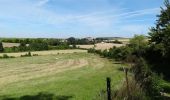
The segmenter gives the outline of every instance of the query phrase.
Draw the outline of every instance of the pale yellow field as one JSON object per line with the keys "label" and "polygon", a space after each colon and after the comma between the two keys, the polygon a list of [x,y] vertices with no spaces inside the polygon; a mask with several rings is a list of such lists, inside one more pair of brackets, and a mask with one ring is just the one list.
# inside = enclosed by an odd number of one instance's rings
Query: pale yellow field
{"label": "pale yellow field", "polygon": [[131,38],[124,38],[120,39],[117,39],[124,44],[128,44],[130,39]]}
{"label": "pale yellow field", "polygon": [[94,47],[94,45],[77,45],[77,47],[87,49],[94,48],[95,47],[95,49],[100,50],[110,49],[111,48],[115,46],[115,47],[119,47],[124,46],[127,44],[122,44],[108,43],[97,43],[97,45],[96,43]]}
{"label": "pale yellow field", "polygon": [[120,47],[125,45],[126,44],[121,44],[107,43],[100,43],[96,44],[96,47],[95,48],[99,50],[99,49],[102,50],[109,49],[115,46],[116,47]]}
{"label": "pale yellow field", "polygon": [[80,48],[87,49],[94,48],[94,45],[75,45]]}
{"label": "pale yellow field", "polygon": [[[88,51],[86,50],[81,50],[75,49],[72,49],[68,50],[56,50],[42,51],[35,51],[30,53],[32,54],[45,55],[51,55],[56,54],[60,54],[73,53],[84,53]],[[20,56],[25,54],[29,52],[20,52],[18,53],[0,53],[0,56],[3,56],[3,54],[7,54],[9,56],[20,57]]]}
{"label": "pale yellow field", "polygon": [[14,47],[15,46],[17,47],[21,44],[19,43],[4,43],[3,41],[3,47]]}

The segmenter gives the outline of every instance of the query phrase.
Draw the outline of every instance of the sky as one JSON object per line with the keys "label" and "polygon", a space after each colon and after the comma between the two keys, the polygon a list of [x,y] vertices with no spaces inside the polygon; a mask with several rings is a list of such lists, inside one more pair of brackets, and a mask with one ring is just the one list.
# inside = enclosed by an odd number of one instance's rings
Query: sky
{"label": "sky", "polygon": [[76,37],[80,38],[85,37],[131,37],[135,34],[142,34],[147,35],[149,28],[155,26],[156,19],[157,19],[156,15],[160,14],[160,9],[163,5],[163,0],[0,0],[0,37],[14,37],[23,38],[21,37],[30,38],[61,38]]}

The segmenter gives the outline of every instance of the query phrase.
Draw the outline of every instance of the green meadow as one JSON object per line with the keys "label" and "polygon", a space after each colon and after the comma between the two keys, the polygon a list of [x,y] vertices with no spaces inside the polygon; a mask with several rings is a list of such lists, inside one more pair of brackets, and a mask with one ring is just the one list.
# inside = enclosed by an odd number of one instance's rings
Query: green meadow
{"label": "green meadow", "polygon": [[0,59],[0,71],[1,69],[0,78],[0,99],[9,100],[30,100],[30,99],[34,100],[38,99],[45,100],[41,98],[44,98],[58,100],[94,100],[98,97],[101,92],[106,90],[106,77],[111,77],[112,81],[112,85],[113,89],[118,89],[123,81],[124,77],[124,73],[118,69],[123,65],[114,63],[114,61],[103,58],[97,55],[85,53],[72,53],[70,54],[58,54],[29,57],[21,57],[5,59]]}

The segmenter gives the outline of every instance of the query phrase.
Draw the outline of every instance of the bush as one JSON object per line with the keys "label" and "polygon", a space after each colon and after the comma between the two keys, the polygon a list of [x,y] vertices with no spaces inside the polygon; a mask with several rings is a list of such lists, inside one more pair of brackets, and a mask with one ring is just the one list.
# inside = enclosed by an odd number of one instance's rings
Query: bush
{"label": "bush", "polygon": [[37,51],[48,50],[49,48],[47,43],[31,43],[29,46],[29,50],[33,51]]}
{"label": "bush", "polygon": [[[112,100],[150,100],[150,97],[145,94],[145,90],[144,92],[143,90],[140,86],[140,84],[136,83],[136,82],[133,76],[132,77],[128,77],[128,84],[129,82],[128,87],[127,89],[127,83],[125,80],[120,87],[118,88],[120,89],[114,89],[110,92],[112,93],[111,96]],[[95,98],[94,100],[108,100],[107,98],[107,94],[106,90],[102,90]]]}
{"label": "bush", "polygon": [[5,58],[3,59],[10,58],[16,58],[13,56],[9,56],[6,54],[2,54],[4,55],[0,57],[1,58]]}
{"label": "bush", "polygon": [[116,41],[113,41],[113,43],[118,44],[124,44],[120,41],[118,40],[114,40]]}
{"label": "bush", "polygon": [[10,57],[6,54],[3,54],[3,58],[8,58]]}
{"label": "bush", "polygon": [[96,50],[94,48],[90,48],[89,50],[88,48],[88,53],[96,53]]}
{"label": "bush", "polygon": [[38,56],[38,54],[34,54],[31,56]]}
{"label": "bush", "polygon": [[25,55],[21,55],[21,57],[31,57],[31,55],[32,57],[31,52],[26,53]]}
{"label": "bush", "polygon": [[127,89],[127,85],[125,81],[121,88],[118,90],[113,91],[112,99],[115,100],[150,100],[149,96],[146,96],[145,92],[143,90],[137,82],[136,84],[136,82],[133,78],[129,80],[129,87],[128,85],[129,89]]}
{"label": "bush", "polygon": [[151,71],[150,67],[143,58],[139,58],[141,59],[136,60],[135,66],[133,66],[133,69],[132,67],[135,76],[135,80],[136,80],[139,85],[140,83],[140,85],[147,95],[153,98],[154,100],[157,97],[161,96],[160,95],[161,90],[162,90],[160,86],[159,87],[159,83],[160,77]]}

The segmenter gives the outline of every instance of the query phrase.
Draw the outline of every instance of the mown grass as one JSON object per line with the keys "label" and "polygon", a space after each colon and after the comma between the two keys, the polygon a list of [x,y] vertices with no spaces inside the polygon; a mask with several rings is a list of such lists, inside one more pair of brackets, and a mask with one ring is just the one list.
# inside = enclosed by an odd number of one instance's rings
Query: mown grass
{"label": "mown grass", "polygon": [[[27,95],[36,95],[43,92],[44,93],[49,93],[55,95],[55,96],[70,97],[69,100],[90,100],[95,99],[98,94],[101,90],[106,90],[106,77],[111,77],[112,81],[112,87],[117,88],[121,85],[124,74],[122,71],[118,70],[123,65],[119,64],[114,64],[114,62],[104,58],[100,58],[99,56],[91,54],[85,53],[75,53],[71,54],[67,54],[51,55],[31,57],[19,58],[5,59],[1,59],[0,62],[0,69],[2,73],[0,73],[0,99],[5,98],[20,98]],[[55,68],[60,65],[64,67],[63,68],[60,72],[56,72],[57,70]],[[47,73],[44,69],[48,70],[49,66],[45,66],[48,65],[52,65],[50,68],[54,68]],[[65,65],[71,60],[75,63],[70,63],[70,66]],[[85,62],[87,62],[85,61],[89,62],[86,64],[79,64]],[[73,68],[75,67],[74,66],[80,66],[78,67]],[[44,68],[42,69],[41,70],[41,66]],[[66,67],[66,69],[64,65],[68,66]],[[44,72],[46,73],[42,73],[42,70]],[[83,60],[83,62],[80,61]],[[31,68],[28,67],[30,66]],[[16,99],[11,99],[14,100]],[[60,99],[63,100],[65,99]]]}

